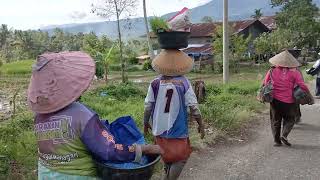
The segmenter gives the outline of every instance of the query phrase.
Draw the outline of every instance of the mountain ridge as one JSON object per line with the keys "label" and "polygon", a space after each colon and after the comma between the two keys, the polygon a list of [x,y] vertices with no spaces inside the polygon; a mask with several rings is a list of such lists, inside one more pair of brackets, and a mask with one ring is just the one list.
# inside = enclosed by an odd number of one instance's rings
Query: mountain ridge
{"label": "mountain ridge", "polygon": [[[264,16],[269,16],[273,15],[280,10],[280,7],[272,8],[270,4],[270,0],[229,0],[229,18],[231,21],[247,19],[253,14],[255,9],[261,9]],[[40,28],[41,30],[46,31],[52,34],[55,28],[60,28],[67,32],[73,33],[77,33],[81,32],[86,33],[95,32],[99,36],[105,35],[112,39],[117,38],[117,25],[116,21],[103,21],[99,22],[90,22],[86,23],[74,24],[54,25],[46,27]],[[216,21],[221,21],[223,13],[223,2],[220,0],[213,0],[205,4],[191,9],[191,23],[199,23],[204,16],[208,16],[212,17]],[[120,24],[124,39],[136,38],[140,37],[145,34],[145,27],[143,17],[139,17],[128,20],[121,20]],[[161,16],[168,19],[173,16],[177,12],[172,12]],[[319,8],[320,4],[320,0],[312,0]]]}

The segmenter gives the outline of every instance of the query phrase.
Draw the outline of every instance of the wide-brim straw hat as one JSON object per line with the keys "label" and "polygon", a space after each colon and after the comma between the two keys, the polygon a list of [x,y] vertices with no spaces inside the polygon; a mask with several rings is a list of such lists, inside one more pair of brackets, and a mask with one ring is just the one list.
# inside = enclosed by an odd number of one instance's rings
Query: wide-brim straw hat
{"label": "wide-brim straw hat", "polygon": [[193,61],[188,55],[183,52],[179,50],[173,49],[165,49],[161,51],[161,53],[153,60],[152,65],[153,69],[160,74],[168,76],[176,76],[183,75],[188,73],[192,70],[193,66]]}
{"label": "wide-brim straw hat", "polygon": [[286,50],[276,55],[269,60],[270,63],[276,66],[291,68],[295,68],[301,66],[301,64],[299,62],[289,51]]}
{"label": "wide-brim straw hat", "polygon": [[55,112],[60,110],[71,104],[72,102],[76,101],[89,86],[93,79],[95,74],[95,64],[92,58],[84,52],[62,52],[60,53],[47,53],[39,56],[35,65],[33,65],[33,70],[31,79],[28,90],[28,104],[32,110],[37,113],[44,114]]}

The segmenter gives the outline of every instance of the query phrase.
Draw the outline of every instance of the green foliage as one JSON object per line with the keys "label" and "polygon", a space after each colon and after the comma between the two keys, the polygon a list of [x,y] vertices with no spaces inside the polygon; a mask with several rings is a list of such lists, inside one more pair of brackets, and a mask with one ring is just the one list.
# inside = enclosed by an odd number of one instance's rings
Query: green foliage
{"label": "green foliage", "polygon": [[[241,34],[233,34],[234,31],[232,27],[229,26],[229,30],[230,42],[230,57],[232,58],[233,62],[230,63],[236,64],[244,57],[246,52],[248,51],[249,44],[251,40],[251,36],[247,37],[243,37],[245,36]],[[223,48],[223,27],[219,25],[216,29],[215,33],[213,35],[213,43],[215,58],[222,60]]]}
{"label": "green foliage", "polygon": [[298,38],[295,33],[288,29],[284,29],[278,28],[279,29],[275,30],[271,33],[263,33],[261,36],[254,40],[254,45],[257,53],[260,54],[265,54],[274,52],[278,52],[286,48],[292,48],[295,46],[296,42],[296,38]]}
{"label": "green foliage", "polygon": [[[106,87],[99,88],[91,92],[87,92],[82,98],[82,102],[84,103],[97,112],[100,116],[109,120],[114,120],[119,117],[123,116],[130,115],[135,118],[138,125],[142,128],[142,122],[144,103],[144,98],[146,94],[146,91],[140,87],[131,83],[125,83],[127,84],[120,83],[122,84],[113,84]],[[107,96],[101,96],[101,93],[105,93]]]}
{"label": "green foliage", "polygon": [[143,70],[147,71],[148,70],[152,69],[152,64],[151,60],[149,60],[145,61],[145,63],[143,65]]}
{"label": "green foliage", "polygon": [[277,0],[273,0],[273,5],[282,5],[281,12],[276,14],[276,22],[279,29],[285,29],[289,31],[291,39],[294,43],[295,46],[300,47],[316,47],[316,39],[319,39],[320,33],[320,23],[315,19],[319,19],[319,8],[310,0],[293,0],[289,1]]}
{"label": "green foliage", "polygon": [[98,78],[102,78],[104,77],[105,69],[105,65],[103,61],[103,56],[101,54],[97,54],[96,58],[95,56],[96,68],[96,75]]}
{"label": "green foliage", "polygon": [[22,75],[31,74],[32,68],[32,64],[35,62],[32,60],[20,60],[22,61],[11,62],[13,63],[2,64],[4,65],[0,67],[0,73],[4,74],[13,75]]}
{"label": "green foliage", "polygon": [[127,69],[128,72],[133,72],[140,71],[141,70],[141,66],[139,65],[132,65],[134,66],[129,66]]}
{"label": "green foliage", "polygon": [[251,17],[255,19],[259,19],[263,16],[261,7],[260,9],[256,9],[255,8],[254,13]]}
{"label": "green foliage", "polygon": [[208,16],[204,16],[201,20],[201,22],[206,23],[213,23],[214,21],[212,17]]}
{"label": "green foliage", "polygon": [[157,30],[160,29],[168,30],[169,29],[167,21],[163,18],[159,17],[155,17],[151,19],[150,18],[150,23],[152,31],[155,33],[157,33]]}
{"label": "green foliage", "polygon": [[251,82],[244,82],[232,83],[229,85],[211,85],[207,87],[207,92],[208,94],[206,102],[200,106],[204,119],[214,124],[218,128],[222,130],[230,130],[238,127],[242,122],[247,120],[250,118],[250,114],[257,112],[264,107],[259,102],[255,100],[256,93],[259,87],[259,82],[253,81]]}
{"label": "green foliage", "polygon": [[10,170],[12,170],[9,163],[11,162],[15,162],[19,165],[16,170],[21,173],[23,177],[31,179],[35,179],[37,177],[33,173],[37,166],[37,148],[36,141],[33,130],[33,117],[32,113],[24,112],[15,118],[11,120],[0,125],[0,158],[0,171],[0,176],[10,177]]}

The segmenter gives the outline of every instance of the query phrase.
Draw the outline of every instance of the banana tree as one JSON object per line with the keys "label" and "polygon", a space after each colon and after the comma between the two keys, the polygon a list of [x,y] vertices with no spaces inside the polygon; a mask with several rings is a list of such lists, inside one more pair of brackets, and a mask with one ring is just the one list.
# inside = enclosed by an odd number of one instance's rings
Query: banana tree
{"label": "banana tree", "polygon": [[108,73],[110,62],[111,64],[111,60],[110,56],[112,55],[113,50],[115,46],[115,43],[108,51],[107,53],[103,54],[103,59],[104,69],[105,73],[104,71],[105,76],[105,80],[106,84],[108,80],[108,75],[109,71]]}

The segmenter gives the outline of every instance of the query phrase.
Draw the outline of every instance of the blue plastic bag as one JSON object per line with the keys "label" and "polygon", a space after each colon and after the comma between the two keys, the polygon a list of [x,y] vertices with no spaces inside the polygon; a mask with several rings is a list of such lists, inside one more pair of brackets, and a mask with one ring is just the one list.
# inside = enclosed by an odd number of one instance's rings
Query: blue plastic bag
{"label": "blue plastic bag", "polygon": [[[116,142],[119,144],[129,145],[136,144],[145,144],[145,140],[144,137],[136,125],[134,120],[131,116],[127,116],[125,117],[121,117],[116,120],[110,124],[106,120],[105,122],[105,126],[109,129],[111,133],[114,137]],[[125,169],[131,169],[138,168],[148,163],[148,160],[146,156],[142,156],[141,162],[139,163],[132,163],[134,162],[126,163],[105,162],[104,163],[104,164],[118,168]]]}

